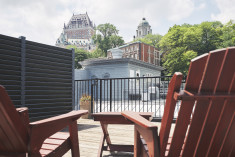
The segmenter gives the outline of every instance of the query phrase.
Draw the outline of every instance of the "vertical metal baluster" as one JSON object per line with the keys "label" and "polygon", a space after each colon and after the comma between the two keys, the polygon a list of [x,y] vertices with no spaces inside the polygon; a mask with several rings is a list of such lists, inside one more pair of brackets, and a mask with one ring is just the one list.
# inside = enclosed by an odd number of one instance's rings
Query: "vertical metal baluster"
{"label": "vertical metal baluster", "polygon": [[102,80],[100,80],[100,112],[102,112]]}
{"label": "vertical metal baluster", "polygon": [[141,97],[140,86],[140,81],[141,79],[139,77],[139,113],[140,111],[140,101]]}
{"label": "vertical metal baluster", "polygon": [[87,95],[88,95],[92,94],[90,92],[89,80],[86,81],[87,83],[86,82],[87,86]]}
{"label": "vertical metal baluster", "polygon": [[122,92],[123,94],[122,87],[122,78],[121,80],[121,111],[123,111],[122,108]]}
{"label": "vertical metal baluster", "polygon": [[136,100],[137,96],[136,95],[136,77],[135,80],[135,112],[136,110]]}
{"label": "vertical metal baluster", "polygon": [[147,92],[147,113],[148,111],[148,95],[149,97],[148,93],[149,95],[148,88],[148,82],[149,78],[147,78],[147,86],[146,84]]}
{"label": "vertical metal baluster", "polygon": [[152,92],[153,94],[152,90],[153,86],[152,82],[152,78],[150,78],[151,80],[151,87],[150,85],[151,89],[150,97],[151,101],[151,113],[152,111],[152,102],[153,98],[151,97],[153,96]]}
{"label": "vertical metal baluster", "polygon": [[125,107],[126,95],[126,79],[124,79],[124,111],[126,108]]}
{"label": "vertical metal baluster", "polygon": [[113,93],[114,98],[113,101],[114,103],[113,104],[114,112],[116,112],[116,108],[115,106],[116,102],[115,104],[116,99],[115,101],[116,95],[115,97],[116,93],[115,88],[116,90],[115,85],[115,79],[113,79],[113,88],[114,86]]}
{"label": "vertical metal baluster", "polygon": [[117,79],[116,81],[117,87],[117,91],[116,89],[117,92],[115,92],[115,96],[116,94],[117,93],[117,97],[115,101],[117,101],[116,105],[117,109],[116,111],[117,113],[119,108],[120,108],[118,104],[119,100],[118,102],[119,98],[119,80],[121,79]]}
{"label": "vertical metal baluster", "polygon": [[157,112],[156,107],[157,95],[157,87],[158,89],[156,81],[156,76],[155,78],[155,118],[156,116],[156,110]]}
{"label": "vertical metal baluster", "polygon": [[[159,108],[160,106],[159,111],[159,117],[162,117],[161,112],[161,99],[163,98],[159,99]],[[160,86],[160,90],[162,90],[164,90],[162,89],[161,85],[162,81],[161,83],[162,78],[159,79]],[[162,91],[162,95],[163,93],[163,91]]]}
{"label": "vertical metal baluster", "polygon": [[144,76],[143,79],[143,113],[144,111],[144,103],[145,99],[144,94]]}
{"label": "vertical metal baluster", "polygon": [[82,96],[82,89],[83,91],[82,86],[82,81],[80,81],[80,84],[79,88],[80,86],[79,99],[79,110],[80,108],[80,99]]}
{"label": "vertical metal baluster", "polygon": [[93,84],[91,82],[91,113],[93,113],[93,107],[94,103],[93,100],[94,100],[93,97],[94,99],[93,88]]}
{"label": "vertical metal baluster", "polygon": [[85,83],[85,93],[87,96],[87,89],[86,91],[87,87],[86,84],[86,80],[84,81]]}
{"label": "vertical metal baluster", "polygon": [[103,94],[104,99],[103,100],[103,104],[104,102],[103,107],[104,112],[105,111],[106,105],[106,94],[105,96],[106,90],[106,89],[105,85],[106,87],[105,80],[103,80],[103,86],[104,84],[103,91],[104,91]]}
{"label": "vertical metal baluster", "polygon": [[[78,102],[80,102],[79,98],[80,100],[79,95],[78,81],[76,81],[77,89],[76,88],[77,92],[76,97],[77,97],[76,108],[77,111],[78,109]],[[79,80],[79,82],[80,82],[80,81]]]}
{"label": "vertical metal baluster", "polygon": [[128,111],[129,109],[129,77],[128,80],[128,96],[127,94],[128,98]]}
{"label": "vertical metal baluster", "polygon": [[110,112],[112,112],[112,79],[110,79]]}

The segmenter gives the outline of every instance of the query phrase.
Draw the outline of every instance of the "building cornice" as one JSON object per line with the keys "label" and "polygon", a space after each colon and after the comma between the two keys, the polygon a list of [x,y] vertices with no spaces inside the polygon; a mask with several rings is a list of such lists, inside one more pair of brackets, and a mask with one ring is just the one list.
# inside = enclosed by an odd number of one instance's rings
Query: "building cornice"
{"label": "building cornice", "polygon": [[154,70],[158,70],[160,71],[164,70],[164,68],[160,66],[158,66],[145,62],[131,58],[120,58],[116,59],[91,59],[85,60],[81,62],[78,63],[80,64],[84,67],[89,66],[104,65],[119,64],[128,64],[137,65],[142,67],[149,68]]}
{"label": "building cornice", "polygon": [[[133,42],[127,43],[126,44],[115,48],[119,49],[122,48],[123,48],[136,44],[141,44],[141,43],[155,48],[157,51],[161,51],[159,49],[154,46],[151,45],[143,42],[141,41],[137,41]],[[107,51],[111,51],[113,48],[112,49],[108,49]]]}

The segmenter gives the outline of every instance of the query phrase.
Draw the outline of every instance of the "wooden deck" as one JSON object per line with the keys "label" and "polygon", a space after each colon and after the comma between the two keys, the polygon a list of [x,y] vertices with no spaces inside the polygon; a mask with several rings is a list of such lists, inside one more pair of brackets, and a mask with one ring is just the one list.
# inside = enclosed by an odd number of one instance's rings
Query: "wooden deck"
{"label": "wooden deck", "polygon": [[[97,157],[100,139],[101,139],[102,131],[101,127],[99,122],[96,122],[91,119],[80,119],[78,120],[79,136],[79,141],[80,151],[81,157]],[[108,128],[111,140],[112,143],[117,144],[133,144],[134,142],[134,126],[132,125],[109,125]],[[122,152],[114,152],[104,151],[103,153],[103,157],[120,157],[118,156],[127,157],[132,157],[133,155],[132,153]],[[69,151],[68,153],[63,156],[65,157],[71,157],[71,153]],[[160,126],[160,123],[156,123],[156,124]]]}

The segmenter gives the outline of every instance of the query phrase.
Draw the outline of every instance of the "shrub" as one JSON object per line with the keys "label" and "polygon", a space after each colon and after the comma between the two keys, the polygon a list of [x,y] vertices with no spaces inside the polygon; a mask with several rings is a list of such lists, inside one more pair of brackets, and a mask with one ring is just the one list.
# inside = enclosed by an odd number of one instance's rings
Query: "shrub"
{"label": "shrub", "polygon": [[84,102],[91,101],[91,96],[85,94],[83,95],[82,95],[81,99],[80,97],[80,102]]}

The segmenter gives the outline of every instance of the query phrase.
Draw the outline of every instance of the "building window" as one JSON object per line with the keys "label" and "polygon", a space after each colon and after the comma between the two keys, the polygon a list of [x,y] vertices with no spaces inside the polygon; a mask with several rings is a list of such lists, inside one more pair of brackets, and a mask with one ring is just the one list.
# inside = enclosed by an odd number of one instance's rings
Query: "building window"
{"label": "building window", "polygon": [[137,59],[138,59],[137,54],[134,54],[134,58]]}
{"label": "building window", "polygon": [[146,77],[151,77],[152,75],[153,74],[147,73],[146,72]]}
{"label": "building window", "polygon": [[140,77],[140,71],[136,71],[136,77]]}
{"label": "building window", "polygon": [[97,79],[97,76],[96,75],[92,75],[91,78],[92,79]]}
{"label": "building window", "polygon": [[109,73],[105,73],[104,75],[103,73],[103,78],[108,79],[106,78],[110,78],[110,74]]}
{"label": "building window", "polygon": [[160,62],[158,58],[157,61],[157,65],[160,66]]}

